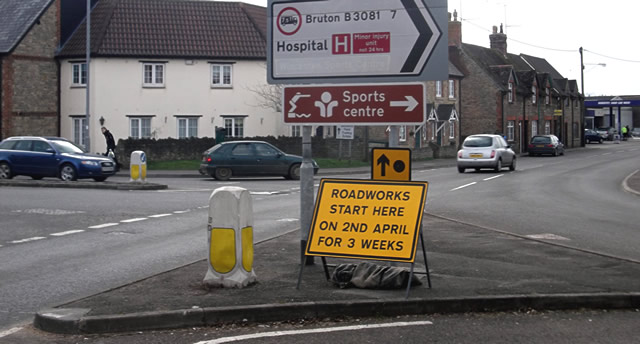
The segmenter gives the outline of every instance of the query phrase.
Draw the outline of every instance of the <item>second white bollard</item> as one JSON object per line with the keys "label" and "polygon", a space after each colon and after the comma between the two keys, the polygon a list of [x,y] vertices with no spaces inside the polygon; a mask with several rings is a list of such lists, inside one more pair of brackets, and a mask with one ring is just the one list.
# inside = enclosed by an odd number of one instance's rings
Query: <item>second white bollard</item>
{"label": "second white bollard", "polygon": [[253,268],[253,218],[252,201],[249,191],[239,187],[228,186],[214,190],[209,200],[208,235],[209,250],[208,259],[208,270],[204,279],[204,284],[208,287],[235,287],[240,288],[245,287],[255,282],[257,278]]}
{"label": "second white bollard", "polygon": [[146,182],[147,166],[146,158],[146,154],[142,151],[132,151],[130,158],[130,182]]}

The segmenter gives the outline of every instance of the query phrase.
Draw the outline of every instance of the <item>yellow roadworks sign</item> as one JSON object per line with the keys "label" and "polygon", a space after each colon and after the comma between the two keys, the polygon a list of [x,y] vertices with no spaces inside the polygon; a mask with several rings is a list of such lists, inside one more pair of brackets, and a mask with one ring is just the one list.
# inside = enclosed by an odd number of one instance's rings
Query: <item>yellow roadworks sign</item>
{"label": "yellow roadworks sign", "polygon": [[341,179],[322,179],[319,190],[306,250],[307,255],[413,262],[415,258],[416,247],[427,194],[428,183],[416,181],[401,182]]}

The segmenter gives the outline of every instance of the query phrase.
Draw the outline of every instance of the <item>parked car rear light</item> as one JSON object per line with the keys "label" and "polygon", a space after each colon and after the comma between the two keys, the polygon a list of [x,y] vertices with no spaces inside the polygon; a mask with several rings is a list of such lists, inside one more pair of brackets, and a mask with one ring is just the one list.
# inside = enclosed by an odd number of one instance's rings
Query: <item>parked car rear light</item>
{"label": "parked car rear light", "polygon": [[458,158],[462,158],[462,151],[459,151],[458,154]]}
{"label": "parked car rear light", "polygon": [[553,144],[550,144],[546,145],[546,147],[551,148],[553,148]]}
{"label": "parked car rear light", "polygon": [[532,144],[528,144],[529,149],[530,148],[533,148],[535,146]]}
{"label": "parked car rear light", "polygon": [[491,158],[494,158],[496,153],[495,149],[494,151],[493,149],[491,152]]}
{"label": "parked car rear light", "polygon": [[211,162],[212,160],[212,158],[211,157],[207,157],[206,160],[207,162]]}

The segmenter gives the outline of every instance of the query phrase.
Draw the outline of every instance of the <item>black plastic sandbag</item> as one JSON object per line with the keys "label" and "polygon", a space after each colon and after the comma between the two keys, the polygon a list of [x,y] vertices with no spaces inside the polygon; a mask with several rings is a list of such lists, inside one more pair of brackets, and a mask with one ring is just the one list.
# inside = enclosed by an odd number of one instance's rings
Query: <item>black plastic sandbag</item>
{"label": "black plastic sandbag", "polygon": [[[410,272],[404,268],[389,266],[381,266],[370,263],[363,262],[358,264],[341,264],[335,268],[331,277],[331,281],[340,288],[348,288],[352,287],[366,289],[397,289],[406,288],[409,278]],[[414,273],[411,283],[412,287],[422,284]]]}

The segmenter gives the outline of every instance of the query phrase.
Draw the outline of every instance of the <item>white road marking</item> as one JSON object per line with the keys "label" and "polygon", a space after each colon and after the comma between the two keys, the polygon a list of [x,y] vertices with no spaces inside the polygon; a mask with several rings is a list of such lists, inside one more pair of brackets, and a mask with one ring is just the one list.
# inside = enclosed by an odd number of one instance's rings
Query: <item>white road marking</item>
{"label": "white road marking", "polygon": [[620,151],[616,151],[616,153],[622,153],[626,151],[623,150],[618,150]]}
{"label": "white road marking", "polygon": [[154,218],[159,218],[173,215],[169,213],[164,213],[166,214],[161,214],[151,215],[147,217]]}
{"label": "white road marking", "polygon": [[99,229],[113,226],[117,226],[119,224],[117,223],[107,223],[103,224],[91,226],[87,227],[90,229]]}
{"label": "white road marking", "polygon": [[68,231],[67,231],[55,233],[50,234],[51,236],[55,236],[57,237],[69,235],[78,233],[85,232],[85,230],[70,230]]}
{"label": "white road marking", "polygon": [[198,342],[194,344],[215,344],[233,342],[252,339],[287,336],[306,334],[326,333],[342,331],[349,331],[367,329],[414,326],[432,325],[433,323],[429,321],[417,321],[415,322],[400,322],[392,323],[372,324],[362,325],[346,326],[327,328],[322,328],[302,330],[279,331],[258,333],[231,337],[227,337],[206,341]]}
{"label": "white road marking", "polygon": [[17,327],[16,328],[12,328],[8,330],[0,332],[0,338],[2,338],[10,335],[20,331],[23,328]]}
{"label": "white road marking", "polygon": [[18,244],[23,243],[40,240],[46,239],[46,237],[30,237],[32,238],[28,238],[20,240],[11,241],[8,243],[14,244]]}
{"label": "white road marking", "polygon": [[497,178],[504,176],[504,174],[499,174],[501,175],[498,175],[491,177],[483,179],[483,181],[487,181]]}
{"label": "white road marking", "polygon": [[286,218],[277,220],[279,222],[294,222],[299,220],[296,218]]}
{"label": "white road marking", "polygon": [[281,192],[275,191],[273,192],[250,192],[251,195],[272,195],[280,193]]}
{"label": "white road marking", "polygon": [[131,219],[123,220],[119,221],[122,223],[129,223],[141,221],[147,220],[149,218],[135,218]]}
{"label": "white road marking", "polygon": [[609,152],[607,153],[600,154],[603,155],[608,155],[613,153]]}
{"label": "white road marking", "polygon": [[190,210],[182,210],[180,211],[175,211],[172,213],[177,214],[181,214],[190,212]]}
{"label": "white road marking", "polygon": [[565,240],[567,241],[571,239],[564,237],[558,235],[547,233],[543,233],[545,234],[539,234],[527,235],[525,236],[534,239],[554,240]]}
{"label": "white road marking", "polygon": [[478,182],[474,182],[464,185],[458,187],[450,190],[450,191],[454,191],[470,186],[475,184]]}
{"label": "white road marking", "polygon": [[178,190],[157,190],[157,192],[164,193],[169,193],[188,192],[211,192],[214,190],[210,189],[180,189]]}

